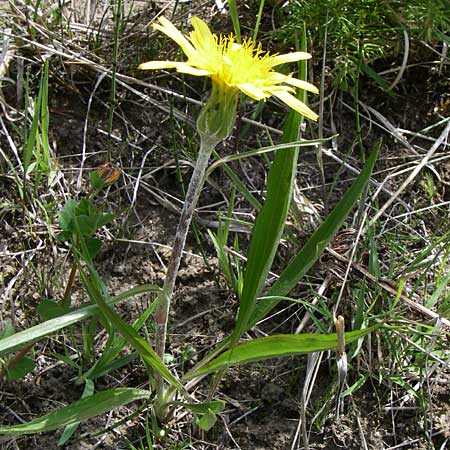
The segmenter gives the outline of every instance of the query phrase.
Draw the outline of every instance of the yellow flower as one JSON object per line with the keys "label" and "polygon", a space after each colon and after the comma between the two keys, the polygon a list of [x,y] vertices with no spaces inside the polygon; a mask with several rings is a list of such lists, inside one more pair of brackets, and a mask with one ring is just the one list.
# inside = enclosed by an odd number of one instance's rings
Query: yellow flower
{"label": "yellow flower", "polygon": [[164,33],[179,45],[187,57],[187,62],[165,61],[153,61],[140,64],[139,69],[150,70],[169,68],[174,68],[179,72],[199,76],[208,76],[216,83],[236,92],[241,91],[248,96],[256,100],[265,100],[272,96],[276,97],[287,105],[301,114],[313,120],[317,120],[318,116],[307,106],[295,97],[295,88],[300,88],[313,93],[318,93],[317,88],[308,82],[274,71],[273,68],[282,64],[311,58],[310,54],[303,52],[297,52],[280,55],[271,55],[263,51],[261,46],[250,39],[246,39],[240,44],[236,43],[234,35],[225,36],[212,34],[205,22],[195,16],[190,19],[194,30],[187,36],[183,35],[171,22],[163,17],[159,17],[159,23],[153,24],[154,28]]}

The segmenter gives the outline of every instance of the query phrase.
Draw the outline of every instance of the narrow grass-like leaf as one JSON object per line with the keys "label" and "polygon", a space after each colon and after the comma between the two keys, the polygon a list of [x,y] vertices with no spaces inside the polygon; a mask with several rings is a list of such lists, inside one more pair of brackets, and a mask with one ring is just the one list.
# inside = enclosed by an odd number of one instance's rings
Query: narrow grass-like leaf
{"label": "narrow grass-like leaf", "polygon": [[374,70],[369,66],[361,61],[360,66],[361,70],[367,75],[373,79],[388,95],[393,96],[395,95],[392,92],[389,88],[389,83],[385,80]]}
{"label": "narrow grass-like leaf", "polygon": [[228,4],[229,10],[233,25],[234,31],[235,36],[236,34],[236,39],[237,43],[241,43],[241,36],[239,18],[239,13],[238,15],[236,0],[228,0]]}
{"label": "narrow grass-like leaf", "polygon": [[[58,446],[64,445],[72,436],[75,432],[80,422],[76,422],[66,426],[58,442]],[[92,380],[87,380],[84,388],[83,393],[81,398],[83,399],[93,396],[95,387]]]}
{"label": "narrow grass-like leaf", "polygon": [[435,306],[439,299],[443,294],[450,282],[450,272],[447,272],[441,279],[437,285],[437,286],[430,297],[429,297],[424,305],[428,308],[432,308]]}
{"label": "narrow grass-like leaf", "polygon": [[[23,161],[24,179],[29,169],[30,164],[34,150],[37,136],[38,132],[39,119],[41,111],[42,94],[42,90],[40,88],[37,98],[34,103],[34,107],[32,123],[29,131],[26,137],[26,141],[24,147]],[[43,74],[41,76],[41,85],[42,81]]]}
{"label": "narrow grass-like leaf", "polygon": [[[244,197],[255,210],[258,211],[260,210],[262,206],[258,200],[250,191],[240,179],[238,175],[225,163],[224,163],[222,167],[224,171],[230,179],[233,185],[242,193]],[[214,156],[216,159],[220,159],[219,155],[214,149],[213,151]]]}
{"label": "narrow grass-like leaf", "polygon": [[40,89],[42,94],[41,103],[40,107],[41,107],[40,117],[41,135],[43,153],[43,157],[45,165],[45,170],[49,173],[51,169],[51,161],[49,141],[48,135],[49,131],[49,119],[48,96],[48,73],[49,69],[48,64],[48,58],[44,65],[44,71],[43,76],[41,80],[41,85]]}
{"label": "narrow grass-like leaf", "polygon": [[[267,296],[284,296],[288,294],[313,265],[317,260],[345,220],[367,184],[373,170],[381,144],[380,142],[369,157],[360,174],[343,197],[295,257],[268,291]],[[253,326],[260,320],[264,318],[280,300],[274,299],[258,303],[256,307],[250,323],[249,328]]]}
{"label": "narrow grass-like leaf", "polygon": [[[277,335],[255,339],[245,342],[223,353],[216,358],[197,370],[190,373],[185,379],[189,379],[215,372],[226,367],[279,357],[283,357],[321,351],[337,349],[338,345],[338,337],[336,333],[331,334],[298,334]],[[345,333],[345,342],[348,344],[354,342],[380,327],[380,325],[376,325],[369,328]]]}
{"label": "narrow grass-like leaf", "polygon": [[116,388],[100,392],[89,397],[75,402],[69,405],[26,423],[12,426],[0,426],[0,435],[13,436],[19,436],[23,435],[49,431],[87,420],[92,417],[102,414],[114,408],[142,399],[149,398],[151,392],[146,390],[130,388]]}
{"label": "narrow grass-like leaf", "polygon": [[[360,174],[341,200],[332,211],[329,215],[282,273],[280,277],[269,290],[266,295],[268,297],[274,296],[259,302],[256,306],[246,329],[247,330],[253,327],[257,322],[261,320],[279,303],[280,299],[288,294],[309,270],[317,260],[344,221],[367,184],[374,167],[381,143],[379,143],[368,159]],[[229,338],[221,343],[201,361],[194,367],[193,371],[186,375],[188,378],[192,378],[192,373],[195,373],[209,361],[214,358],[231,344],[231,339]]]}
{"label": "narrow grass-like leaf", "polygon": [[92,300],[94,300],[103,314],[114,326],[117,330],[151,367],[159,373],[173,386],[181,390],[184,390],[179,382],[164,364],[152,348],[137,332],[134,328],[123,320],[108,304],[103,297],[104,294],[108,298],[106,288],[98,274],[89,262],[85,261],[88,265],[90,277],[88,277],[84,271],[80,270],[80,275],[84,285]]}
{"label": "narrow grass-like leaf", "polygon": [[[88,318],[99,313],[99,307],[96,305],[90,305],[70,312],[59,317],[42,323],[7,337],[0,339],[0,357],[19,349],[29,343],[39,340],[48,335],[75,323]],[[150,292],[160,292],[160,287],[153,285],[143,285],[129,290],[119,295],[112,298],[107,302],[110,306],[134,296]]]}
{"label": "narrow grass-like leaf", "polygon": [[258,12],[254,29],[252,37],[253,41],[256,41],[262,16],[263,14],[265,2],[265,0],[260,0],[259,2],[260,4],[259,5]]}
{"label": "narrow grass-like leaf", "polygon": [[[299,146],[294,146],[283,151],[276,152],[268,177],[267,196],[263,207],[259,213],[255,222],[249,247],[248,256],[236,325],[231,338],[233,346],[239,338],[247,328],[255,307],[257,298],[261,293],[265,285],[267,277],[282,235],[290,205],[298,158]],[[299,140],[299,133],[302,116],[292,109],[288,115],[284,129],[281,143],[285,144]],[[306,79],[307,75],[306,66],[306,61],[301,61],[299,68],[299,79]],[[299,99],[306,102],[306,92],[298,90]],[[302,50],[306,50],[306,40],[302,40]]]}
{"label": "narrow grass-like leaf", "polygon": [[[297,136],[290,141],[276,145],[272,145],[260,148],[242,152],[224,157],[214,162],[208,169],[205,174],[204,179],[206,180],[216,168],[230,162],[251,157],[252,156],[262,155],[271,152],[278,152],[282,150],[288,151],[294,148],[299,147],[317,146],[331,140],[338,135],[335,135],[328,138],[308,140],[299,140]],[[281,140],[288,139],[289,136],[287,136]]]}
{"label": "narrow grass-like leaf", "polygon": [[[103,375],[108,372],[108,368],[116,368],[116,366],[113,362],[114,360],[127,344],[127,340],[121,336],[115,335],[107,345],[100,358],[96,361],[95,365],[82,376],[79,381],[98,378],[100,374]],[[150,306],[140,315],[133,325],[133,327],[137,332],[144,325],[150,316],[157,304],[157,300],[154,300]],[[119,367],[133,359],[128,355],[123,359],[121,359],[122,363],[118,360]]]}

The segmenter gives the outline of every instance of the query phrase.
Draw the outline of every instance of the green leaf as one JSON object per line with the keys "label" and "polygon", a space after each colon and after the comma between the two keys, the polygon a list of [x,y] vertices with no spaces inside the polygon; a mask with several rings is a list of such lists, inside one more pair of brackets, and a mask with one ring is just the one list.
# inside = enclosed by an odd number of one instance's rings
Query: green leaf
{"label": "green leaf", "polygon": [[0,435],[13,436],[18,436],[54,430],[63,427],[80,422],[84,421],[90,418],[104,413],[114,408],[125,405],[134,401],[151,397],[151,392],[146,390],[130,388],[115,388],[100,392],[89,397],[75,402],[65,407],[59,409],[26,423],[19,425],[0,427]]}
{"label": "green leaf", "polygon": [[[248,254],[248,259],[244,276],[244,280],[236,325],[231,338],[232,343],[236,343],[239,338],[247,328],[253,314],[257,298],[261,293],[264,287],[283,232],[292,197],[293,183],[295,179],[299,150],[298,145],[276,152],[268,177],[267,195],[264,205],[257,217],[253,229]],[[302,116],[292,109],[289,114],[283,131],[282,144],[299,140],[299,133]],[[306,62],[300,68],[300,79],[307,79]],[[306,91],[298,90],[298,97],[306,103]]]}
{"label": "green leaf", "polygon": [[[274,358],[310,353],[319,351],[332,350],[338,348],[338,338],[336,333],[331,334],[323,334],[277,335],[251,340],[243,343],[219,355],[219,356],[198,369],[188,374],[185,378],[186,380],[211,373],[221,369],[236,365]],[[349,344],[356,341],[371,332],[377,329],[381,325],[376,325],[369,328],[345,333],[345,342]]]}
{"label": "green leaf", "polygon": [[[266,297],[274,296],[271,300],[266,298],[256,305],[247,329],[252,328],[256,323],[264,318],[280,301],[279,297],[285,297],[290,291],[296,285],[315,263],[346,218],[367,184],[375,164],[381,144],[380,141],[367,161],[361,172],[344,196],[329,215],[282,273],[280,277],[269,290]],[[214,358],[231,345],[232,339],[228,338],[221,343],[201,361],[185,376],[185,380],[192,378],[192,373],[196,374],[209,361]]]}
{"label": "green leaf", "polygon": [[14,381],[22,378],[34,370],[35,366],[35,362],[31,359],[25,356],[24,356],[11,368],[6,370],[7,380],[10,381]]}
{"label": "green leaf", "polygon": [[8,337],[14,334],[14,328],[11,322],[9,321],[5,321],[4,323],[4,327],[0,332],[0,340]]}
{"label": "green leaf", "polygon": [[[355,180],[350,188],[328,216],[282,273],[278,279],[267,292],[267,296],[284,296],[288,294],[316,262],[343,223],[363,191],[369,180],[375,164],[381,144],[381,141],[369,157],[359,176]],[[257,305],[248,328],[252,327],[259,321],[265,317],[279,301],[278,299],[260,301]]]}
{"label": "green leaf", "polygon": [[213,427],[217,420],[216,415],[222,411],[223,411],[226,402],[219,400],[203,403],[195,404],[180,402],[174,402],[173,404],[177,405],[182,406],[192,411],[196,416],[195,422],[201,429],[205,431],[209,431]]}
{"label": "green leaf", "polygon": [[86,198],[82,198],[78,203],[76,210],[76,216],[83,216],[81,215],[91,216],[95,215],[96,212],[94,207],[91,202],[91,201]]}
{"label": "green leaf", "polygon": [[197,414],[205,414],[209,410],[217,414],[223,411],[225,406],[225,402],[221,400],[214,400],[204,403],[196,403],[174,402],[170,403],[178,406],[182,406],[188,409]]}
{"label": "green leaf", "polygon": [[80,270],[80,275],[84,285],[92,301],[96,303],[99,308],[106,318],[113,324],[115,328],[140,355],[142,359],[158,372],[173,386],[179,390],[183,390],[182,386],[161,360],[147,341],[140,337],[136,330],[122,319],[108,304],[103,297],[109,300],[109,295],[101,278],[97,273],[89,261],[85,261],[89,270],[90,277],[82,270]]}
{"label": "green leaf", "polygon": [[88,237],[84,239],[89,255],[90,259],[94,259],[95,257],[98,253],[101,247],[102,243],[103,242],[99,239],[91,237]]}
{"label": "green leaf", "polygon": [[99,191],[103,189],[106,185],[106,183],[96,170],[92,171],[89,175],[89,180],[92,188]]}
{"label": "green leaf", "polygon": [[48,299],[41,299],[37,308],[39,314],[42,320],[46,321],[62,316],[70,311],[70,309],[62,306],[56,302],[52,300]]}
{"label": "green leaf", "polygon": [[[36,142],[36,138],[38,134],[39,117],[41,112],[42,94],[42,89],[40,89],[38,94],[38,98],[34,101],[34,113],[30,130],[26,139],[24,147],[23,162],[24,173],[26,174],[29,172],[29,168],[35,147]],[[41,87],[44,74],[41,72]]]}
{"label": "green leaf", "polygon": [[204,431],[208,431],[213,427],[217,420],[216,414],[210,410],[207,411],[207,412],[201,415],[196,416],[196,420],[195,421],[198,427]]}
{"label": "green leaf", "polygon": [[61,229],[65,232],[71,233],[74,231],[73,226],[73,221],[76,215],[76,211],[78,204],[75,200],[69,199],[66,203],[61,209],[58,215],[58,219]]}
{"label": "green leaf", "polygon": [[[17,333],[0,339],[0,357],[24,347],[26,344],[37,341],[46,336],[70,325],[99,313],[99,309],[97,305],[90,305],[70,312],[60,317],[53,319],[47,321]],[[130,297],[150,292],[158,293],[162,290],[159,286],[151,285],[143,285],[131,289],[115,297],[111,298],[108,302],[109,305],[113,305]]]}
{"label": "green leaf", "polygon": [[[117,361],[113,362],[115,359],[127,344],[126,339],[121,336],[115,335],[109,340],[100,358],[96,362],[93,367],[83,374],[80,380],[90,379],[94,379],[104,375],[107,373],[128,363],[139,355],[135,353],[126,356]],[[157,304],[157,299],[149,305],[149,306],[138,318],[133,325],[133,327],[137,332],[146,323]]]}
{"label": "green leaf", "polygon": [[436,288],[432,294],[427,300],[425,304],[426,308],[432,308],[435,306],[439,299],[442,295],[449,284],[450,282],[450,272],[447,272],[441,279],[438,284]]}
{"label": "green leaf", "polygon": [[89,216],[84,214],[82,215],[77,215],[75,219],[77,228],[77,232],[84,237],[89,237],[93,235],[97,229],[96,225],[97,221],[96,216]]}
{"label": "green leaf", "polygon": [[389,83],[385,80],[375,71],[372,68],[361,61],[360,64],[361,70],[367,75],[373,79],[385,92],[391,96],[395,96],[389,88]]}
{"label": "green leaf", "polygon": [[[69,425],[67,425],[58,442],[58,446],[62,446],[70,439],[77,429],[80,422],[76,422]],[[95,388],[93,380],[86,380],[85,387],[81,398],[84,399],[90,397],[94,394],[94,390]]]}

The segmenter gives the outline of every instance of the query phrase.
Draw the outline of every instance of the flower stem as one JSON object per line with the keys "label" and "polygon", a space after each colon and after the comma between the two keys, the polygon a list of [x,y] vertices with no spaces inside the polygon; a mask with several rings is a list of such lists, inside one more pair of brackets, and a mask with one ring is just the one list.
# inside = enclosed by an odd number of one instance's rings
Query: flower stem
{"label": "flower stem", "polygon": [[[219,141],[213,137],[202,136],[199,152],[192,176],[188,188],[184,204],[179,221],[170,259],[167,270],[162,292],[159,296],[155,314],[156,329],[155,340],[155,350],[159,357],[163,360],[164,356],[170,305],[186,239],[189,228],[201,191],[203,184],[203,179],[212,151]],[[164,380],[159,373],[155,373],[156,395],[156,403],[160,405],[166,403],[168,399],[165,398],[166,390]],[[159,419],[164,419],[165,413],[161,411],[158,413]]]}

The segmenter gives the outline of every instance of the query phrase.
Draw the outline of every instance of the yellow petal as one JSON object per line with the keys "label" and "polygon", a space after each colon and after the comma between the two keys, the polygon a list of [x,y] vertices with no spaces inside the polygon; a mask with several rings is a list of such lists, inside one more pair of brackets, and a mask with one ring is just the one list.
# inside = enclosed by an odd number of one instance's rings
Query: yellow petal
{"label": "yellow petal", "polygon": [[205,69],[199,69],[191,66],[187,64],[179,64],[181,65],[177,66],[177,71],[181,73],[184,73],[196,76],[208,76],[214,73]]}
{"label": "yellow petal", "polygon": [[156,23],[152,25],[154,29],[161,31],[177,43],[181,48],[188,58],[195,58],[197,53],[195,49],[182,33],[168,20],[164,17],[162,15],[159,19],[160,24]]}
{"label": "yellow petal", "polygon": [[265,86],[265,90],[269,95],[273,95],[278,92],[284,92],[291,93],[295,93],[295,88],[285,85],[275,85],[273,86]]}
{"label": "yellow petal", "polygon": [[270,65],[273,67],[279,65],[290,62],[294,62],[296,61],[310,59],[311,57],[312,56],[308,53],[304,52],[295,52],[293,53],[278,55],[271,57]]}
{"label": "yellow petal", "polygon": [[199,18],[195,16],[191,18],[191,23],[194,29],[194,30],[190,35],[195,47],[200,47],[206,48],[210,47],[212,48],[217,47],[216,41],[214,37],[209,28],[205,22]]}
{"label": "yellow petal", "polygon": [[280,84],[286,81],[288,78],[289,80],[289,76],[278,72],[272,71],[267,74],[267,75],[264,79],[264,84],[275,84],[273,85]]}
{"label": "yellow petal", "polygon": [[186,62],[164,61],[152,61],[141,64],[138,69],[145,70],[152,70],[165,69],[175,68],[178,72],[198,76],[208,76],[212,74],[210,71],[193,67]]}
{"label": "yellow petal", "polygon": [[152,61],[140,64],[138,68],[142,70],[155,70],[167,68],[175,68],[181,63],[179,63],[172,61]]}
{"label": "yellow petal", "polygon": [[306,117],[312,120],[317,121],[318,115],[315,113],[307,106],[305,104],[289,93],[281,91],[279,92],[274,92],[273,95],[280,99],[283,102],[291,108]]}
{"label": "yellow petal", "polygon": [[284,82],[291,85],[296,87],[307,91],[313,93],[318,94],[319,92],[316,86],[312,85],[312,84],[305,81],[290,77],[287,77],[287,78]]}
{"label": "yellow petal", "polygon": [[237,84],[237,86],[243,93],[252,98],[256,100],[261,100],[267,98],[268,96],[263,90],[257,87],[250,83],[240,83],[242,84]]}

